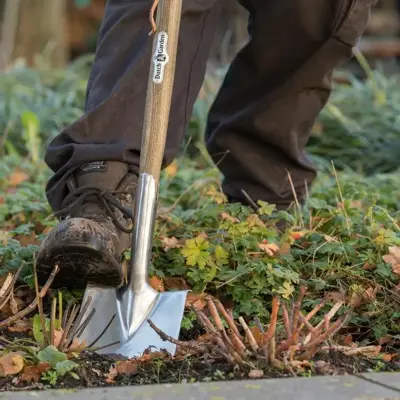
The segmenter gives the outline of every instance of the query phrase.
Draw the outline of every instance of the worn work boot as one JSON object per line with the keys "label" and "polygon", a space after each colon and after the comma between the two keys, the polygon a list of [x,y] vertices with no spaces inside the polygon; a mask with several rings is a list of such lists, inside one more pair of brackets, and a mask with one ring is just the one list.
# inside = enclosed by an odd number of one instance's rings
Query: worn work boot
{"label": "worn work boot", "polygon": [[121,262],[122,255],[130,246],[131,233],[133,228],[133,204],[137,181],[137,176],[128,172],[128,164],[115,162],[98,161],[85,164],[76,171],[68,183],[70,192],[64,199],[61,210],[55,213],[60,222],[48,235],[43,241],[36,260],[39,282],[43,285],[57,263],[60,269],[52,285],[53,288],[84,289],[89,282],[99,286],[110,287],[119,287],[123,285],[125,273],[122,269]]}

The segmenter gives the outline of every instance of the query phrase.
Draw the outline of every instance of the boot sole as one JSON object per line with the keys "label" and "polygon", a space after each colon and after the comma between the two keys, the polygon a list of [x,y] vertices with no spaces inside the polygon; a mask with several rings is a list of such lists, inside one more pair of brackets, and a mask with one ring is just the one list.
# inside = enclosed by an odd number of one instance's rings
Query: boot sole
{"label": "boot sole", "polygon": [[39,284],[44,285],[55,265],[59,265],[59,269],[50,288],[85,289],[88,284],[105,287],[113,287],[117,288],[122,285],[121,266],[117,261],[100,254],[98,250],[78,244],[68,243],[68,246],[53,247],[51,252],[47,252],[46,256],[38,257],[37,270]]}

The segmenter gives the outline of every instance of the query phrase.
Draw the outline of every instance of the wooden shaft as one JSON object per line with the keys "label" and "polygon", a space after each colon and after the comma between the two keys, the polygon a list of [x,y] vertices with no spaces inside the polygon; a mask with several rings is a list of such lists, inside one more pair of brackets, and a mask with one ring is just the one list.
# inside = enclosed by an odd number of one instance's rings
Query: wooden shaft
{"label": "wooden shaft", "polygon": [[140,174],[144,173],[151,174],[155,180],[157,189],[158,186],[164,153],[168,126],[174,80],[176,60],[182,5],[182,0],[160,0],[157,11],[157,18],[156,20],[157,30],[154,35],[151,65],[148,83],[142,140],[140,170]]}

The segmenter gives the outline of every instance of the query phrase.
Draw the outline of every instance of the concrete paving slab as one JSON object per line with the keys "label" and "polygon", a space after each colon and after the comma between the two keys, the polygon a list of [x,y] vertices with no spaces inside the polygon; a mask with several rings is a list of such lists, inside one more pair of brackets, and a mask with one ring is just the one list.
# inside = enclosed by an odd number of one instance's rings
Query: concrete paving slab
{"label": "concrete paving slab", "polygon": [[389,384],[396,383],[397,387],[400,380],[400,373],[392,374],[365,374],[368,380],[362,379],[352,376],[340,376],[336,377],[326,376],[310,378],[289,378],[260,380],[204,383],[194,384],[185,384],[121,387],[102,389],[88,389],[77,391],[67,390],[30,392],[0,393],[0,400],[26,400],[33,399],[48,400],[52,399],[73,400],[125,400],[129,399],[140,400],[260,400],[272,399],[277,400],[388,400],[400,400],[400,390],[392,389],[373,383],[369,380],[375,380]]}
{"label": "concrete paving slab", "polygon": [[361,374],[359,375],[366,378],[364,379],[368,379],[371,382],[376,382],[386,386],[391,386],[389,387],[395,388],[400,391],[400,374],[396,373],[391,373],[384,372],[380,373],[376,373],[372,374],[364,373],[366,374]]}

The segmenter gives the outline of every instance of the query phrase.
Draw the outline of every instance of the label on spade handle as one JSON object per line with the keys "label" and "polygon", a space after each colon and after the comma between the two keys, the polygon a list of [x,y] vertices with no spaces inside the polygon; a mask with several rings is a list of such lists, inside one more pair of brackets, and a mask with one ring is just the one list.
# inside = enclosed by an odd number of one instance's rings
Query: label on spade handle
{"label": "label on spade handle", "polygon": [[157,47],[155,52],[153,56],[154,71],[153,76],[153,82],[157,84],[161,84],[164,78],[164,73],[165,67],[169,60],[169,57],[167,51],[168,34],[163,31],[158,33],[157,42]]}

